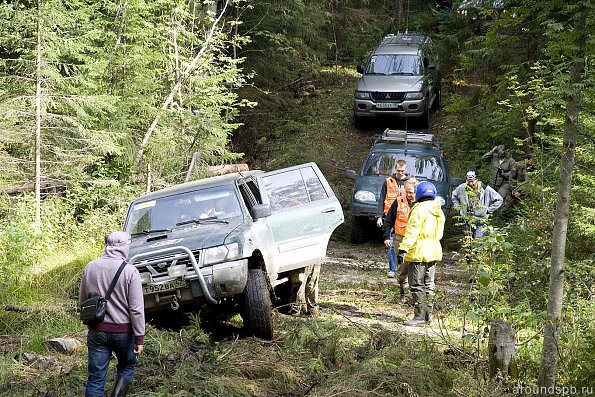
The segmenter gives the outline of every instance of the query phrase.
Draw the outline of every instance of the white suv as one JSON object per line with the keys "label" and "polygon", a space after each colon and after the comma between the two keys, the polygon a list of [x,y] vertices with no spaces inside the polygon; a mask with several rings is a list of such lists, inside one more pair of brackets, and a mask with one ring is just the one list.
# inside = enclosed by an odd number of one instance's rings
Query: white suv
{"label": "white suv", "polygon": [[420,122],[422,128],[427,128],[429,123],[429,114],[430,108],[438,107],[440,102],[440,74],[432,50],[432,42],[430,38],[424,35],[415,33],[398,33],[385,36],[378,47],[371,53],[365,66],[358,65],[357,69],[362,75],[355,92],[354,107],[354,121],[357,127],[362,126],[365,118],[381,116],[392,116],[412,118],[417,118]]}

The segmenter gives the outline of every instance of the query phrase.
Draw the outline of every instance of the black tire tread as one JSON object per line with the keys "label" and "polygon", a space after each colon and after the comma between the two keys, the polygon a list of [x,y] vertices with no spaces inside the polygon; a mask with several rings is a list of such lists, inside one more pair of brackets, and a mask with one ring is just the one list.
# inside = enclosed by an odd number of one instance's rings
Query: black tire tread
{"label": "black tire tread", "polygon": [[364,232],[364,222],[358,217],[352,217],[351,228],[351,242],[355,244],[359,244],[364,242],[365,241]]}
{"label": "black tire tread", "polygon": [[248,269],[248,280],[244,292],[244,313],[243,318],[244,322],[244,326],[248,333],[264,340],[271,340],[273,336],[272,311],[269,291],[267,285],[264,272],[260,269]]}

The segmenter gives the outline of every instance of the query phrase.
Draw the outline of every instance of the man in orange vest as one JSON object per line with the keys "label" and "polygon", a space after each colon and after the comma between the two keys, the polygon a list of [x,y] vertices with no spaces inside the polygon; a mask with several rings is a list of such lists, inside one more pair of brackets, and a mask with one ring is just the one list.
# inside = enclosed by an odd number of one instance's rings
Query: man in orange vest
{"label": "man in orange vest", "polygon": [[[415,178],[410,178],[405,181],[402,193],[395,200],[389,209],[386,215],[383,229],[384,233],[384,243],[387,248],[392,248],[394,252],[397,252],[405,234],[408,217],[415,198],[416,189],[418,182]],[[407,261],[399,264],[397,271],[398,280],[400,289],[400,295],[399,302],[404,303],[406,298],[408,282],[407,283],[409,263]],[[392,242],[391,240],[391,228],[394,232]]]}
{"label": "man in orange vest", "polygon": [[[408,178],[406,171],[407,167],[406,160],[401,159],[396,162],[395,173],[391,176],[387,177],[382,186],[380,196],[378,203],[377,218],[377,227],[383,227],[384,218],[395,199],[401,194],[404,183]],[[392,245],[388,249],[388,261],[389,267],[388,278],[394,278],[396,274],[396,257]]]}

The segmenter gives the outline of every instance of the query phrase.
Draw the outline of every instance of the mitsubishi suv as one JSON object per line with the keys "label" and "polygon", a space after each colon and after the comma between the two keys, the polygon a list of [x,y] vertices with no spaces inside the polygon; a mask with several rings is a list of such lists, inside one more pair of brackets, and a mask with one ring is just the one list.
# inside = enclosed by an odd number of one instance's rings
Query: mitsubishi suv
{"label": "mitsubishi suv", "polygon": [[354,122],[357,128],[364,125],[364,121],[374,117],[385,116],[411,118],[417,119],[421,128],[428,128],[430,108],[439,107],[441,94],[440,81],[440,73],[432,49],[432,40],[426,35],[415,33],[398,33],[385,36],[379,45],[370,55],[365,66],[357,65],[357,71],[362,75],[358,83],[354,96]]}
{"label": "mitsubishi suv", "polygon": [[386,129],[383,133],[375,136],[373,143],[359,171],[347,170],[346,177],[355,181],[351,202],[351,242],[360,243],[376,234],[377,227],[375,223],[376,217],[383,215],[378,212],[378,203],[382,186],[387,177],[395,173],[397,160],[404,159],[407,164],[407,174],[419,181],[431,181],[437,188],[437,199],[440,203],[445,214],[450,206],[450,191],[452,187],[446,162],[443,156],[441,142],[432,134],[408,131]]}

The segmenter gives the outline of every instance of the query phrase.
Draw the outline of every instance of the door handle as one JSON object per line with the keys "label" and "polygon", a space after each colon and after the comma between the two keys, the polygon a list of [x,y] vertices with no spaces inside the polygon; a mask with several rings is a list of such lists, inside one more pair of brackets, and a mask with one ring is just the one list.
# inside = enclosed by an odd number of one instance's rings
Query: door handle
{"label": "door handle", "polygon": [[323,210],[322,209],[321,213],[334,213],[336,210],[334,208],[331,208]]}

